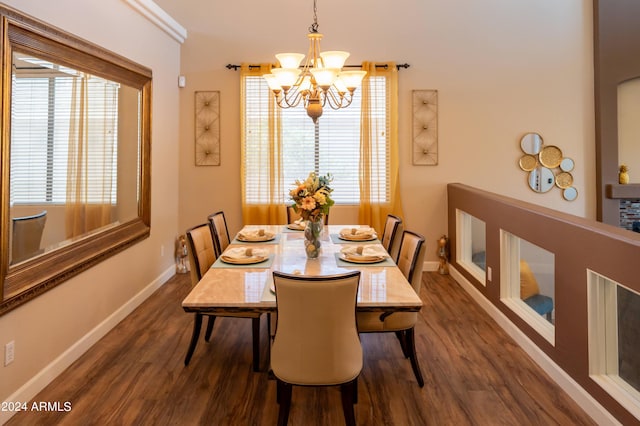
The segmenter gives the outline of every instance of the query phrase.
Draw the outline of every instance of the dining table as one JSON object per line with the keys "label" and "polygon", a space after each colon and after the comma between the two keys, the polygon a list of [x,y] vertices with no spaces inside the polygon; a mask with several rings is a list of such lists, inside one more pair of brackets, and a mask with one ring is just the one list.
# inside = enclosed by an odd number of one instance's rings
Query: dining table
{"label": "dining table", "polygon": [[[368,251],[385,253],[378,237],[375,233],[369,241],[359,238],[355,242],[347,234],[358,234],[363,225],[325,225],[320,236],[320,255],[314,259],[307,258],[305,247],[304,226],[286,225],[246,225],[235,235],[230,244],[182,301],[183,310],[190,313],[217,314],[246,312],[265,313],[275,313],[277,308],[272,275],[273,271],[310,276],[322,276],[340,274],[359,269],[361,276],[357,298],[357,310],[361,312],[379,312],[420,311],[422,302],[392,258],[387,255],[371,263],[364,262],[345,256],[344,252]],[[257,259],[243,261],[244,257]]]}

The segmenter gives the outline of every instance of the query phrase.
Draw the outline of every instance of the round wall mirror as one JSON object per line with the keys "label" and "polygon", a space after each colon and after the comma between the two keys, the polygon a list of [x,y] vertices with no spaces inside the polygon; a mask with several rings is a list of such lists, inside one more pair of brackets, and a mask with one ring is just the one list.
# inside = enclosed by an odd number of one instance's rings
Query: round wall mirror
{"label": "round wall mirror", "polygon": [[563,190],[563,198],[568,201],[574,201],[577,197],[578,193],[576,188],[574,187],[570,187]]}
{"label": "round wall mirror", "polygon": [[539,134],[535,133],[527,133],[522,137],[520,145],[521,145],[521,148],[526,154],[535,155],[539,154],[541,152],[543,144],[543,139]]}
{"label": "round wall mirror", "polygon": [[541,193],[548,192],[554,186],[555,182],[555,177],[553,173],[549,168],[538,166],[533,170],[529,172],[529,176],[528,181],[530,188],[535,191]]}
{"label": "round wall mirror", "polygon": [[560,164],[560,169],[565,172],[569,172],[573,170],[574,166],[574,161],[570,158],[567,157],[563,158]]}

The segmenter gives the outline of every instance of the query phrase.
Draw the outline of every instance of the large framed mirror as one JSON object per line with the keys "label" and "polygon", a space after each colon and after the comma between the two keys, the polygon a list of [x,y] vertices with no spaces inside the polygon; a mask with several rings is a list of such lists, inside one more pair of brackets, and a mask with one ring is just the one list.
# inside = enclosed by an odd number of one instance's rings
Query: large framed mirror
{"label": "large framed mirror", "polygon": [[0,188],[0,315],[28,301],[86,269],[150,235],[150,169],[151,71],[143,66],[13,9],[0,5],[2,45]]}

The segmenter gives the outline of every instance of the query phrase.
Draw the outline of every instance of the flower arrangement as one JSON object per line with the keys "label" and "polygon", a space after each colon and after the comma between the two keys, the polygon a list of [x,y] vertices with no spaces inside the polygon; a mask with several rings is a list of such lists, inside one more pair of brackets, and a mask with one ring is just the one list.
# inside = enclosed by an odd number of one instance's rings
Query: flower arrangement
{"label": "flower arrangement", "polygon": [[323,176],[317,176],[315,172],[311,172],[304,181],[296,180],[295,183],[296,187],[289,192],[290,198],[294,203],[292,206],[297,213],[300,214],[303,220],[312,221],[318,221],[325,215],[329,213],[329,209],[334,203],[330,193],[334,190],[329,185],[333,178],[330,174]]}

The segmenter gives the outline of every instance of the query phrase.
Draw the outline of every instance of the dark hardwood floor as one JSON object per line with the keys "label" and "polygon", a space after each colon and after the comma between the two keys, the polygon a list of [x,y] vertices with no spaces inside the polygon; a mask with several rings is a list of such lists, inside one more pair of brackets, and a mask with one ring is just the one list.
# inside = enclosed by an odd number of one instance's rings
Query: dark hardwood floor
{"label": "dark hardwood floor", "polygon": [[[7,425],[273,425],[277,419],[276,384],[265,372],[252,372],[251,320],[218,318],[210,344],[200,340],[189,367],[185,367],[183,361],[190,337],[193,317],[182,310],[180,303],[190,289],[189,275],[174,277],[35,397],[33,401],[72,403],[70,412],[22,412],[14,416]],[[496,324],[450,277],[427,271],[424,275],[421,296],[425,304],[416,328],[417,350],[425,381],[424,389],[418,388],[408,360],[403,358],[400,346],[394,334],[363,334],[364,366],[359,383],[359,400],[356,406],[356,420],[359,425],[588,425],[595,424]],[[338,388],[303,388],[295,387],[289,425],[344,425]],[[265,368],[267,352],[266,317],[262,317],[262,361]]]}

